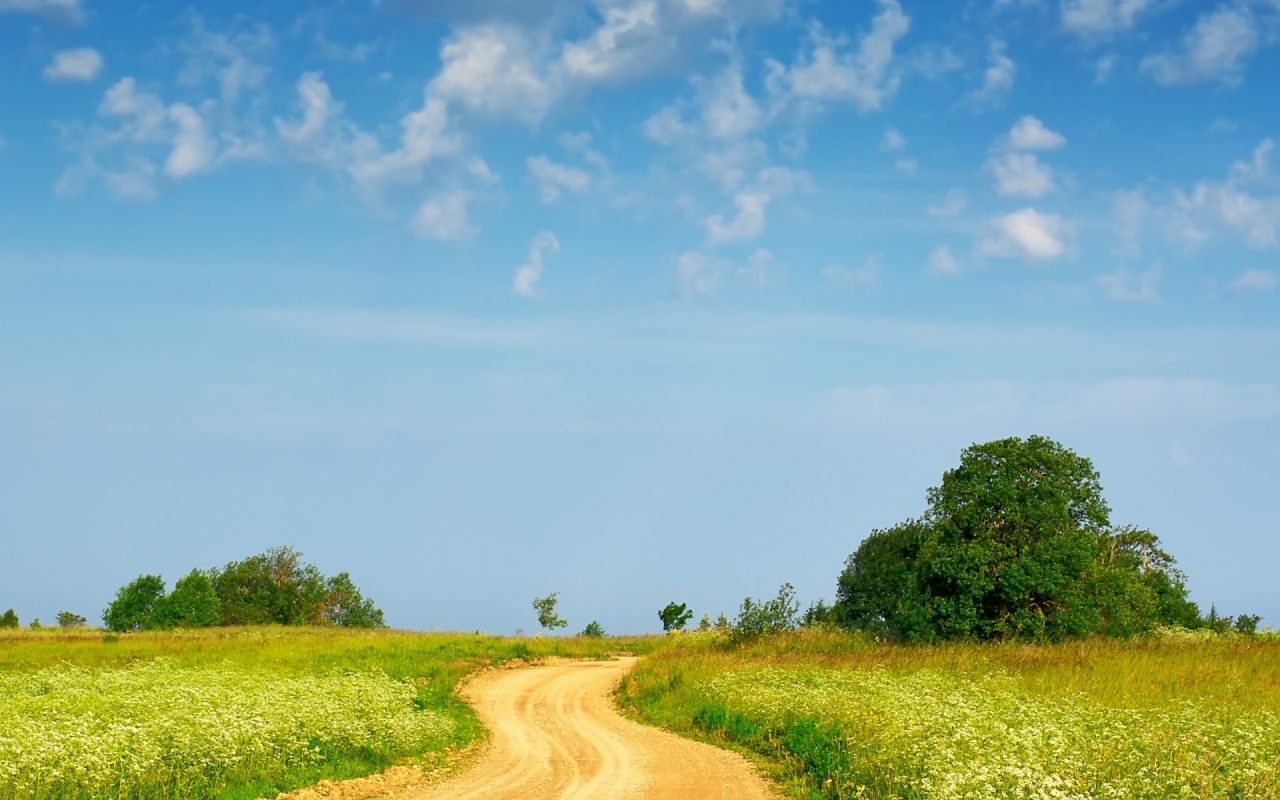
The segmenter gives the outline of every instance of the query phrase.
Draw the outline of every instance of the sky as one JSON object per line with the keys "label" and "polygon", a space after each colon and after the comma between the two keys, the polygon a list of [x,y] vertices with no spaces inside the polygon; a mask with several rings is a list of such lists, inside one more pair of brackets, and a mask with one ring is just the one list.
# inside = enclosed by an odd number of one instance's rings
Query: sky
{"label": "sky", "polygon": [[657,610],[672,600],[713,616],[791,582],[804,602],[832,596],[845,559],[868,533],[922,513],[927,492],[970,444],[1010,436],[1049,435],[1095,463],[1116,523],[1149,527],[1179,561],[1197,603],[1280,623],[1275,502],[1280,460],[1280,0],[971,0],[378,0],[180,4],[91,0],[0,0],[0,607],[49,622],[62,609],[97,620],[117,588],[143,572],[177,577],[287,544],[329,574],[346,569],[397,628],[534,631],[532,598],[556,590],[572,633],[594,619],[613,633],[660,630]]}

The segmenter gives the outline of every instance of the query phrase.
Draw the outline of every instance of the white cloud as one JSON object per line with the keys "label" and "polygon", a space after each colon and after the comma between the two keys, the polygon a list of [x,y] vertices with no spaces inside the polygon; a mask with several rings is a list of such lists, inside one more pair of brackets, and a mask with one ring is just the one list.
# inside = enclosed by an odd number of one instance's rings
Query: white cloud
{"label": "white cloud", "polygon": [[469,207],[473,198],[469,192],[462,190],[452,190],[428,199],[416,211],[411,226],[414,232],[423,237],[440,241],[457,241],[471,236],[474,232],[469,216]]}
{"label": "white cloud", "polygon": [[931,253],[928,264],[929,272],[935,275],[944,276],[951,276],[958,275],[962,269],[962,265],[947,246],[937,246]]}
{"label": "white cloud", "polygon": [[882,136],[880,144],[880,149],[884,152],[899,152],[905,149],[907,142],[904,136],[895,128],[887,128]]}
{"label": "white cloud", "polygon": [[1066,145],[1066,139],[1061,134],[1046,128],[1038,118],[1029,115],[1023,117],[1013,126],[1008,135],[1007,142],[1010,149],[1025,151],[1038,151],[1059,149]]}
{"label": "white cloud", "polygon": [[428,164],[441,158],[460,154],[463,146],[461,135],[452,127],[447,105],[442,100],[429,96],[424,97],[423,107],[401,118],[399,147],[385,152],[376,138],[369,134],[361,132],[356,135],[351,145],[352,157],[348,171],[362,191],[375,196],[391,185],[415,185],[419,183]]}
{"label": "white cloud", "polygon": [[48,80],[60,82],[79,81],[92,81],[97,77],[103,67],[103,60],[101,54],[93,48],[79,48],[71,50],[60,51],[55,54],[50,64],[46,66],[41,74]]}
{"label": "white cloud", "polygon": [[709,245],[714,245],[751,240],[759,237],[764,231],[766,211],[769,205],[775,198],[810,189],[812,184],[806,172],[776,167],[762,169],[752,186],[736,193],[733,200],[736,212],[732,220],[727,220],[720,214],[710,216],[703,223]]}
{"label": "white cloud", "polygon": [[732,59],[719,74],[711,78],[695,78],[692,82],[696,90],[692,102],[682,100],[661,109],[643,123],[646,137],[661,145],[680,149],[699,170],[710,178],[724,191],[731,192],[739,189],[753,165],[761,161],[766,152],[765,145],[754,136],[767,122],[766,115],[757,101],[745,91],[740,63]]}
{"label": "white cloud", "polygon": [[846,290],[869,289],[878,285],[883,268],[883,257],[877,254],[868,257],[859,268],[850,268],[839,265],[829,265],[823,268],[821,272],[822,276],[826,282],[837,289]]}
{"label": "white cloud", "polygon": [[1229,118],[1219,116],[1214,119],[1209,128],[1210,133],[1225,132],[1231,132],[1238,129],[1238,124],[1233,120]]}
{"label": "white cloud", "polygon": [[784,88],[791,99],[812,102],[850,102],[862,112],[877,110],[896,93],[901,81],[901,75],[893,69],[895,43],[906,35],[910,27],[910,20],[896,0],[877,0],[879,10],[868,32],[864,34],[852,52],[840,52],[844,41],[827,36],[816,24],[811,31],[810,50],[787,70],[775,63],[774,85]]}
{"label": "white cloud", "polygon": [[1246,190],[1249,184],[1267,179],[1270,171],[1269,160],[1274,148],[1274,140],[1267,139],[1259,143],[1249,161],[1238,161],[1231,166],[1225,181],[1202,180],[1188,193],[1176,192],[1172,209],[1175,234],[1186,243],[1197,244],[1208,238],[1208,225],[1221,226],[1242,236],[1249,245],[1259,248],[1276,247],[1280,242],[1280,194],[1259,195]]}
{"label": "white cloud", "polygon": [[1218,81],[1229,84],[1238,82],[1246,60],[1259,46],[1260,37],[1255,16],[1246,5],[1231,6],[1223,4],[1212,12],[1201,15],[1183,38],[1180,47],[1177,51],[1150,56],[1142,60],[1139,69],[1164,85],[1182,85]]}
{"label": "white cloud", "polygon": [[187,12],[183,17],[190,30],[178,44],[177,49],[187,60],[178,75],[178,82],[185,86],[195,88],[211,80],[217,83],[224,109],[228,111],[235,106],[245,93],[262,87],[269,73],[265,60],[274,45],[274,39],[269,28],[264,25],[248,25],[225,32],[214,32],[205,28],[202,17],[193,12]]}
{"label": "white cloud", "polygon": [[539,195],[543,204],[552,204],[560,198],[562,191],[580,193],[590,188],[592,181],[591,175],[583,170],[554,162],[544,155],[540,155],[526,159],[526,166],[539,188]]}
{"label": "white cloud", "polygon": [[544,270],[544,258],[547,253],[557,253],[560,249],[560,244],[554,234],[545,230],[539,232],[534,238],[530,245],[528,260],[517,268],[512,284],[512,290],[517,294],[523,297],[534,297],[538,294],[536,288]]}
{"label": "white cloud", "polygon": [[302,115],[296,122],[277,118],[274,122],[277,134],[291,155],[300,160],[335,168],[345,165],[354,128],[344,119],[344,104],[334,101],[330,88],[320,72],[306,72],[297,80],[296,88]]}
{"label": "white cloud", "polygon": [[214,160],[217,150],[217,145],[209,136],[206,122],[196,110],[184,103],[174,103],[168,110],[169,116],[176,126],[172,144],[173,148],[165,162],[164,173],[174,178],[183,178],[206,169]]}
{"label": "white cloud", "polygon": [[968,195],[963,189],[952,189],[947,192],[939,203],[931,204],[927,207],[927,211],[931,216],[940,217],[953,217],[964,211],[968,204]]}
{"label": "white cloud", "polygon": [[651,68],[656,61],[672,55],[676,49],[676,40],[665,32],[660,24],[660,9],[656,0],[644,0],[628,5],[617,5],[605,8],[603,24],[582,41],[566,43],[561,50],[560,64],[567,75],[572,79],[596,82],[632,77]]}
{"label": "white cloud", "polygon": [[678,288],[681,294],[687,297],[714,294],[719,288],[725,276],[731,270],[731,264],[721,257],[697,251],[689,251],[680,255],[677,259],[676,279]]}
{"label": "white cloud", "polygon": [[1160,299],[1160,290],[1161,270],[1157,267],[1153,267],[1140,274],[1132,274],[1122,269],[1115,273],[1099,276],[1097,282],[1109,299],[1123,302],[1146,304],[1158,303]]}
{"label": "white cloud", "polygon": [[1239,298],[1256,295],[1274,289],[1278,282],[1276,274],[1272,271],[1253,269],[1247,269],[1225,286],[1222,292],[1223,296]]}
{"label": "white cloud", "polygon": [[1007,153],[988,162],[988,168],[994,179],[997,193],[1002,196],[1040,198],[1056,189],[1051,169],[1039,161],[1036,155],[1028,153]]}
{"label": "white cloud", "polygon": [[1071,32],[1087,36],[1109,35],[1132,28],[1140,15],[1157,5],[1156,0],[1063,0],[1061,7],[1061,20],[1064,28]]}
{"label": "white cloud", "polygon": [[919,165],[919,160],[914,158],[899,158],[894,161],[894,168],[906,174],[914,174],[918,171]]}
{"label": "white cloud", "polygon": [[523,30],[510,25],[490,24],[461,30],[443,44],[440,51],[442,67],[427,89],[433,96],[454,102],[471,111],[489,115],[510,116],[532,123],[539,122],[556,99],[557,90],[541,72],[530,36]]}
{"label": "white cloud", "polygon": [[1066,253],[1064,238],[1070,227],[1060,215],[1042,214],[1033,208],[1026,208],[991,220],[988,231],[980,239],[978,251],[984,255],[1000,257],[1019,257],[1033,261],[1053,260],[1060,257]]}
{"label": "white cloud", "polygon": [[988,49],[988,65],[983,74],[982,86],[965,96],[962,102],[978,110],[994,107],[1002,103],[1012,89],[1016,78],[1017,66],[1006,53],[1006,45],[1003,41],[991,39]]}

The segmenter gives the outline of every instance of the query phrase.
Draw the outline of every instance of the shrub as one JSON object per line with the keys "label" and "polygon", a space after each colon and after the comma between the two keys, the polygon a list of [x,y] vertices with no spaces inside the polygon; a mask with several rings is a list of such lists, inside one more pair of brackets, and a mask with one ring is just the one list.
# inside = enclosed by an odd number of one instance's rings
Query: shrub
{"label": "shrub", "polygon": [[774,599],[758,602],[749,597],[744,599],[737,618],[734,622],[730,634],[730,641],[737,643],[753,640],[762,636],[792,630],[796,627],[799,605],[795,598],[794,587],[789,583],[783,583]]}
{"label": "shrub", "polygon": [[82,627],[86,625],[87,621],[85,617],[68,611],[59,611],[57,614],[57,623],[59,627],[64,629]]}
{"label": "shrub", "polygon": [[580,634],[580,636],[597,638],[604,637],[606,634],[604,629],[598,621],[592,620],[594,621],[589,622]]}
{"label": "shrub", "polygon": [[19,627],[20,623],[16,613],[11,607],[0,616],[0,629],[10,629]]}

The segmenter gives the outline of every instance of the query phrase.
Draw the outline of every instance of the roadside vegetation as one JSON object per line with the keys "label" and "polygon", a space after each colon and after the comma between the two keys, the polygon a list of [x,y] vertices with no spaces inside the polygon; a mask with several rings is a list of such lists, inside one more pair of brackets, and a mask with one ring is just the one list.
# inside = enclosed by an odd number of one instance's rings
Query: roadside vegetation
{"label": "roadside vegetation", "polygon": [[393,764],[412,763],[432,769],[484,735],[475,717],[454,691],[462,677],[484,667],[551,657],[605,658],[615,651],[645,652],[653,640],[591,637],[515,638],[318,627],[259,626],[119,634],[84,629],[0,630],[0,800],[103,798],[154,800],[182,797],[237,800],[267,796],[327,779],[366,776]]}
{"label": "roadside vegetation", "polygon": [[1048,438],[1030,437],[971,446],[928,496],[923,515],[869,535],[850,556],[838,578],[835,603],[815,602],[803,614],[788,583],[771,600],[744,599],[734,621],[703,619],[696,632],[644,660],[619,689],[620,704],[645,721],[758,755],[798,798],[1055,798],[1280,798],[1280,636],[1259,632],[1257,616],[1205,614],[1188,597],[1184,576],[1150,530],[1113,525],[1093,464]]}
{"label": "roadside vegetation", "polygon": [[757,756],[795,798],[1063,798],[1274,798],[1280,796],[1280,637],[1160,631],[1130,640],[1094,638],[1051,644],[957,642],[927,645],[878,642],[867,634],[817,626],[734,644],[726,632],[691,633],[643,659],[619,690],[619,704],[644,721]]}

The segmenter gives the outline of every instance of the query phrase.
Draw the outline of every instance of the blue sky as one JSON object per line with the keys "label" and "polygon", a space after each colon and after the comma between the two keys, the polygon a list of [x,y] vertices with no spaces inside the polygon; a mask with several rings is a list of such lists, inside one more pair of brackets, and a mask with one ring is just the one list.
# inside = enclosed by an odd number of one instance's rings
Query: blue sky
{"label": "blue sky", "polygon": [[1116,521],[1152,528],[1179,560],[1199,603],[1280,622],[1274,509],[1280,447],[1280,4],[1274,0],[1013,0],[943,4],[890,0],[376,0],[372,2],[137,4],[91,0],[0,0],[0,532],[0,606],[49,620],[61,608],[96,618],[117,587],[143,571],[169,578],[289,543],[326,571],[349,570],[398,627],[532,630],[531,597],[556,589],[574,630],[597,618],[610,631],[656,630],[659,607],[676,599],[712,616],[792,581],[804,599],[831,598],[842,561],[868,532],[921,512],[925,493],[970,443],[1011,435],[1051,435],[1096,462]]}

